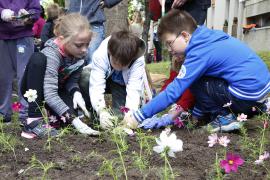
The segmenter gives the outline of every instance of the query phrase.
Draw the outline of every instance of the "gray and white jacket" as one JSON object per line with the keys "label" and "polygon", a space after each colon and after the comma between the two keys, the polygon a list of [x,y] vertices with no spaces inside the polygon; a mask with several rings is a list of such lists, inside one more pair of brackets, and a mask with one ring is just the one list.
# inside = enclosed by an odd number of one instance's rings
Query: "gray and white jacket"
{"label": "gray and white jacket", "polygon": [[[109,60],[107,48],[110,35],[101,43],[99,47],[94,53],[92,59],[92,63],[88,65],[90,67],[91,71],[89,87],[89,91],[92,107],[93,105],[94,110],[98,112],[102,109],[106,107],[104,97],[105,89],[106,85],[106,81],[112,74],[114,70],[112,68]],[[142,46],[139,51],[138,58],[134,62],[129,68],[122,71],[123,78],[126,86],[126,91],[127,93],[125,106],[131,110],[137,110],[140,104],[140,100],[143,90],[143,77],[145,73],[145,61],[144,56],[145,48],[145,44],[142,39]]]}
{"label": "gray and white jacket", "polygon": [[59,95],[59,91],[63,91],[64,88],[72,97],[75,91],[80,91],[78,83],[82,69],[84,65],[84,59],[74,59],[63,57],[60,53],[58,46],[54,43],[54,39],[49,39],[45,44],[45,48],[41,51],[47,58],[47,62],[45,74],[43,87],[44,91],[44,98],[47,105],[55,112],[60,116],[62,115],[70,109],[67,104],[63,101]]}

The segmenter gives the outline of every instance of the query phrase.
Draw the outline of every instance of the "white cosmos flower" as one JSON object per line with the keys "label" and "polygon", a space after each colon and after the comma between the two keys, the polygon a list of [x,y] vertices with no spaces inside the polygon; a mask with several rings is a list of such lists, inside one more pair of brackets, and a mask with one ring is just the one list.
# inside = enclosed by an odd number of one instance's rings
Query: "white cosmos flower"
{"label": "white cosmos flower", "polygon": [[223,105],[223,107],[229,107],[233,104],[232,103],[231,101]]}
{"label": "white cosmos flower", "polygon": [[247,121],[247,115],[243,114],[245,113],[240,113],[242,114],[238,115],[237,120],[241,122],[246,121]]}
{"label": "white cosmos flower", "polygon": [[265,151],[264,154],[260,155],[258,161],[257,159],[254,163],[258,165],[258,164],[262,164],[264,160],[268,159],[269,157],[269,153]]}
{"label": "white cosmos flower", "polygon": [[167,148],[169,149],[168,154],[169,156],[174,157],[175,157],[174,153],[176,152],[183,151],[183,144],[182,140],[178,139],[174,133],[168,133],[168,131],[162,131],[159,139],[156,139],[156,141],[158,145],[153,147],[153,150],[158,153],[162,153]]}
{"label": "white cosmos flower", "polygon": [[225,146],[223,147],[227,147],[227,146],[230,141],[227,137],[228,136],[223,136],[221,137],[220,137],[218,141],[220,145]]}
{"label": "white cosmos flower", "polygon": [[29,103],[34,102],[36,100],[37,96],[37,91],[32,89],[30,89],[27,91],[26,92],[24,95],[24,97],[26,97],[27,98]]}

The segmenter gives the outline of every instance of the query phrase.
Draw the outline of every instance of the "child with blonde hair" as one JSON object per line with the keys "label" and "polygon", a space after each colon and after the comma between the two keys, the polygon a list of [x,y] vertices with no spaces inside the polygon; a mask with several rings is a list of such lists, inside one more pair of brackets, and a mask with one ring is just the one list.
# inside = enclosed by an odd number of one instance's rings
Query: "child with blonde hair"
{"label": "child with blonde hair", "polygon": [[93,130],[80,120],[75,109],[80,108],[86,116],[90,116],[86,108],[84,99],[80,91],[80,88],[78,84],[82,68],[84,65],[84,59],[87,54],[88,46],[92,36],[87,18],[75,13],[73,13],[62,17],[56,22],[55,29],[56,37],[49,40],[45,43],[45,48],[39,53],[34,53],[30,59],[25,71],[21,89],[24,94],[29,89],[33,89],[37,91],[37,97],[36,102],[29,102],[29,109],[28,113],[29,117],[25,122],[22,136],[28,138],[41,137],[49,133],[53,136],[57,134],[57,130],[51,126],[48,132],[48,127],[45,123],[42,114],[37,106],[42,106],[45,100],[45,107],[51,117],[55,116],[57,120],[61,120],[65,123],[70,123],[81,133],[91,135],[97,135],[98,131]]}

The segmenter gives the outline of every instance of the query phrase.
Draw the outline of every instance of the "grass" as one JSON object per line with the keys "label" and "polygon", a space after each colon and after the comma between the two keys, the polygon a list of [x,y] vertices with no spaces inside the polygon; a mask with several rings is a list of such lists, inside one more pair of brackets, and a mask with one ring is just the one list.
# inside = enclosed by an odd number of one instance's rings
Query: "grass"
{"label": "grass", "polygon": [[258,54],[264,61],[267,65],[269,70],[270,68],[270,52],[258,52]]}
{"label": "grass", "polygon": [[[155,63],[147,64],[147,68],[149,69],[150,73],[161,74],[163,74],[167,76],[167,77],[169,76],[170,66],[170,61],[163,61],[159,63]],[[270,70],[270,52],[258,52],[258,54],[264,61],[267,65]]]}
{"label": "grass", "polygon": [[170,65],[171,64],[170,61],[163,61],[158,63],[154,63],[148,64],[146,65],[148,69],[150,72],[151,73],[159,74],[163,74],[167,76],[168,77],[169,77]]}

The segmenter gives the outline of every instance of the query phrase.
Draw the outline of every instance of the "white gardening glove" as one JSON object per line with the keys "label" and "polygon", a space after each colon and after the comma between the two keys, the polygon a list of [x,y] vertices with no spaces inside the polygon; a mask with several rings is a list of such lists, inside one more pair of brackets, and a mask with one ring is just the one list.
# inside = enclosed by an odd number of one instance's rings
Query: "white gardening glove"
{"label": "white gardening glove", "polygon": [[28,11],[24,9],[20,9],[18,13],[18,16],[21,16],[29,14],[29,12]]}
{"label": "white gardening glove", "polygon": [[8,22],[12,21],[12,20],[14,16],[14,11],[13,11],[9,9],[4,9],[3,11],[2,9],[1,15],[1,19],[4,21]]}
{"label": "white gardening glove", "polygon": [[98,131],[94,130],[88,126],[79,119],[79,117],[76,117],[72,122],[72,124],[80,133],[90,135],[98,135],[101,133]]}
{"label": "white gardening glove", "polygon": [[114,118],[110,115],[110,113],[105,110],[101,110],[99,115],[100,123],[100,124],[103,129],[108,129],[114,126],[113,125],[113,124],[111,120]]}
{"label": "white gardening glove", "polygon": [[79,106],[87,117],[90,117],[90,115],[86,108],[85,102],[83,98],[81,93],[78,91],[76,91],[73,96],[73,103],[74,109],[77,109],[78,105]]}
{"label": "white gardening glove", "polygon": [[138,122],[135,117],[134,118],[133,112],[129,111],[130,112],[126,113],[122,122],[124,127],[126,127],[131,129],[135,129],[137,128],[139,123]]}

